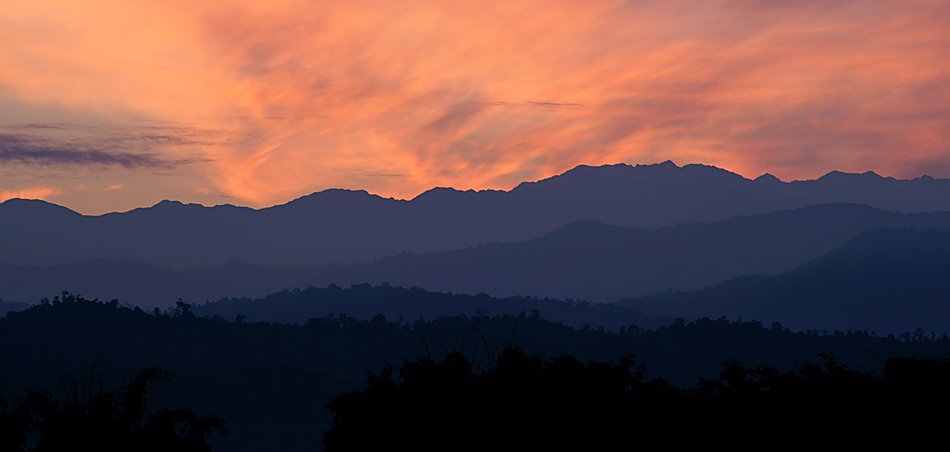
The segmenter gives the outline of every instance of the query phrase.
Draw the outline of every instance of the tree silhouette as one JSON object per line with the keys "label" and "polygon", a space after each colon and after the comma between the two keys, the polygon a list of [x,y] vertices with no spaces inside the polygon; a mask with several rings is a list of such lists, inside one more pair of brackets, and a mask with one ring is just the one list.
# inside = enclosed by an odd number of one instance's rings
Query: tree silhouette
{"label": "tree silhouette", "polygon": [[67,400],[55,400],[49,391],[32,391],[8,413],[3,403],[4,414],[0,419],[0,430],[3,434],[3,450],[41,452],[127,450],[146,451],[202,452],[211,450],[205,437],[214,431],[226,435],[227,431],[222,420],[212,416],[200,416],[185,407],[173,410],[163,409],[148,415],[145,404],[147,394],[155,380],[168,380],[168,374],[164,370],[144,368],[134,373],[115,393],[102,390],[102,381],[84,377],[80,383],[69,377],[63,377]]}
{"label": "tree silhouette", "polygon": [[[497,358],[497,362],[484,373],[474,373],[472,364],[459,352],[450,352],[438,363],[428,357],[406,362],[398,368],[390,366],[378,374],[370,373],[365,391],[345,393],[326,405],[335,415],[334,427],[325,434],[323,442],[327,451],[344,450],[378,450],[395,447],[408,447],[414,450],[488,450],[500,447],[525,450],[601,448],[626,447],[621,437],[609,432],[629,429],[636,422],[647,422],[647,418],[628,408],[636,404],[633,398],[645,384],[641,371],[632,371],[632,357],[623,357],[618,364],[590,362],[584,363],[566,355],[547,362],[536,355],[528,356],[519,347],[507,347]],[[676,394],[660,382],[654,382],[655,393]],[[650,445],[652,440],[646,437],[640,444]]]}
{"label": "tree silhouette", "polygon": [[323,442],[328,452],[409,448],[413,450],[490,450],[499,448],[533,450],[615,450],[636,447],[646,449],[700,450],[718,446],[730,450],[771,450],[913,448],[940,442],[949,416],[939,409],[950,403],[950,361],[914,357],[888,360],[882,377],[843,366],[830,354],[822,354],[823,365],[808,363],[783,374],[767,364],[749,368],[736,361],[726,361],[718,379],[702,380],[690,391],[674,387],[660,379],[644,380],[642,368],[633,373],[631,356],[622,358],[618,364],[579,361],[567,355],[549,361],[527,355],[517,348],[507,348],[498,356],[496,366],[478,374],[459,352],[448,353],[440,364],[427,356],[369,375],[365,391],[342,394],[326,406],[335,414],[334,427],[326,432]]}

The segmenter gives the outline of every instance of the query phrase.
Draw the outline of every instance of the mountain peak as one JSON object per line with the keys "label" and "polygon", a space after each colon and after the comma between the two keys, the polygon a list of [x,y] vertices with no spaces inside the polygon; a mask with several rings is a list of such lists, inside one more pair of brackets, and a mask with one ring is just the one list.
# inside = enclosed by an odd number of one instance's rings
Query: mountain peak
{"label": "mountain peak", "polygon": [[152,206],[152,208],[160,208],[179,207],[185,205],[181,201],[175,200],[167,200],[167,199],[159,202]]}
{"label": "mountain peak", "polygon": [[654,164],[636,165],[636,167],[653,167],[659,169],[673,169],[680,168],[671,160],[666,160],[666,161],[659,163]]}
{"label": "mountain peak", "polygon": [[648,178],[661,177],[682,169],[669,160],[660,163],[650,164],[638,164],[634,166],[625,163],[609,164],[597,166],[579,165],[561,174],[532,182],[522,182],[511,191],[538,190],[558,190],[574,185],[601,185],[608,181],[625,183],[635,181],[644,177]]}
{"label": "mountain peak", "polygon": [[[441,199],[462,193],[464,191],[449,187],[434,187],[421,193],[411,200],[414,201],[422,199],[424,200]],[[469,190],[470,192],[474,192],[473,190]]]}
{"label": "mountain peak", "polygon": [[49,213],[54,212],[58,214],[68,214],[78,216],[82,215],[66,207],[42,200],[32,199],[12,198],[0,204],[0,212],[18,215],[36,215],[45,212]]}
{"label": "mountain peak", "polygon": [[[147,210],[151,210],[176,209],[176,210],[187,209],[191,211],[198,210],[207,210],[221,208],[236,207],[229,204],[214,206],[211,207],[196,203],[186,203],[176,200],[163,200],[148,208],[143,208]],[[141,209],[134,209],[137,210],[143,210]]]}
{"label": "mountain peak", "polygon": [[778,184],[785,183],[775,176],[769,173],[765,173],[753,180],[756,182],[767,184]]}
{"label": "mountain peak", "polygon": [[820,180],[829,180],[833,179],[837,180],[844,179],[883,179],[885,178],[872,171],[867,171],[863,173],[851,173],[834,170],[817,179]]}
{"label": "mountain peak", "polygon": [[0,205],[44,205],[62,207],[44,200],[37,199],[15,198],[11,198],[1,203]]}
{"label": "mountain peak", "polygon": [[273,209],[292,208],[308,208],[319,205],[342,205],[352,203],[379,201],[389,201],[392,199],[386,199],[362,189],[356,190],[332,188],[302,196],[284,204],[265,208],[259,210],[264,211]]}

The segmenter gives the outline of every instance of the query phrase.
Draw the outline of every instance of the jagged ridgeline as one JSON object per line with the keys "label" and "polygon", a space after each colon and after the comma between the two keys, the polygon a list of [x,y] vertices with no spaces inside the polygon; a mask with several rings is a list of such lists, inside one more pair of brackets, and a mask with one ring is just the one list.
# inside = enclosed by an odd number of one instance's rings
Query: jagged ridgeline
{"label": "jagged ridgeline", "polygon": [[[194,314],[201,309],[182,303],[172,312],[154,314],[114,302],[102,303],[67,294],[0,320],[0,363],[0,376],[5,386],[3,397],[13,406],[30,390],[50,390],[54,398],[61,397],[62,375],[80,378],[95,364],[95,375],[114,388],[138,368],[167,369],[171,384],[155,384],[148,396],[148,408],[184,407],[201,416],[224,420],[229,436],[211,435],[208,440],[215,450],[314,450],[333,423],[333,414],[324,406],[339,395],[365,388],[367,369],[375,372],[426,356],[438,362],[456,352],[466,359],[475,373],[498,369],[504,348],[519,347],[526,354],[548,362],[568,354],[583,364],[589,360],[622,364],[621,357],[632,354],[636,366],[645,365],[644,378],[650,380],[659,375],[675,388],[692,388],[700,378],[715,380],[724,369],[724,360],[738,360],[748,368],[768,362],[779,372],[787,372],[807,362],[823,363],[820,352],[834,353],[838,364],[880,376],[888,358],[918,356],[941,358],[950,356],[950,338],[920,330],[899,335],[880,336],[862,332],[795,332],[778,325],[705,319],[692,322],[676,321],[653,330],[629,325],[615,332],[594,328],[574,328],[545,320],[541,314],[444,317],[429,321],[390,320],[381,316],[365,319],[334,315],[315,318],[301,325],[259,322]],[[381,299],[392,295],[393,287],[361,288],[336,290],[379,291]]]}

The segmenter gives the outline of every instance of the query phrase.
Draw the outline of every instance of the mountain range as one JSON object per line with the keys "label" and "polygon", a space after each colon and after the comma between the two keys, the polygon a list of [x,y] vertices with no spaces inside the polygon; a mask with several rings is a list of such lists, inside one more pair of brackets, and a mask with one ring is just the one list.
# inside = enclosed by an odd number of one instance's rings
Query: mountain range
{"label": "mountain range", "polygon": [[168,307],[180,298],[193,303],[228,297],[260,297],[285,289],[370,283],[422,288],[435,291],[473,294],[486,293],[499,297],[530,296],[605,302],[667,291],[694,291],[740,275],[784,273],[837,249],[862,232],[880,228],[950,229],[950,212],[904,214],[851,204],[826,204],[708,223],[691,223],[651,230],[628,228],[584,220],[576,222],[532,240],[516,243],[494,243],[447,252],[397,255],[362,264],[305,268],[283,268],[254,265],[233,261],[212,269],[177,271],[126,261],[102,260],[46,268],[0,265],[0,299],[31,303],[67,290],[90,297],[114,298],[143,307]]}
{"label": "mountain range", "polygon": [[[476,311],[506,312],[540,305],[569,324],[592,319],[636,320],[643,324],[674,317],[743,316],[805,328],[834,327],[891,329],[927,325],[938,330],[943,318],[940,278],[950,221],[950,180],[925,177],[901,181],[876,175],[832,172],[814,181],[783,182],[767,174],[751,180],[712,166],[663,164],[582,166],[546,180],[522,183],[510,191],[462,191],[436,187],[409,201],[382,198],[362,191],[328,190],[262,210],[227,205],[210,207],[168,201],[128,212],[89,217],[43,201],[10,200],[0,205],[0,300],[0,310],[17,310],[64,290],[145,307],[167,308],[180,299],[191,303],[220,300],[206,312],[250,309],[258,319],[286,320],[327,310],[362,315],[374,310],[392,316],[469,314]],[[424,288],[434,294],[478,295],[458,305],[437,303],[386,306],[334,297],[307,287],[366,285]],[[265,296],[296,288],[305,290],[283,314],[268,311],[267,303],[287,298]],[[591,307],[586,302],[617,302],[623,308]]]}
{"label": "mountain range", "polygon": [[832,172],[814,181],[783,182],[767,174],[752,180],[716,167],[695,164],[679,167],[669,161],[652,165],[579,166],[563,174],[535,182],[525,182],[509,191],[463,191],[434,187],[411,200],[386,199],[363,191],[325,190],[281,205],[258,210],[228,205],[209,207],[170,201],[122,213],[86,216],[48,202],[13,199],[0,204],[0,263],[39,267],[82,263],[98,259],[127,260],[170,270],[213,269],[235,259],[254,266],[299,267],[367,262],[396,254],[448,251],[495,242],[524,242],[583,219],[630,228],[653,229],[693,222],[705,223],[830,202],[856,203],[903,213],[950,210],[950,180],[925,177],[909,180],[886,178],[873,173],[855,174]]}

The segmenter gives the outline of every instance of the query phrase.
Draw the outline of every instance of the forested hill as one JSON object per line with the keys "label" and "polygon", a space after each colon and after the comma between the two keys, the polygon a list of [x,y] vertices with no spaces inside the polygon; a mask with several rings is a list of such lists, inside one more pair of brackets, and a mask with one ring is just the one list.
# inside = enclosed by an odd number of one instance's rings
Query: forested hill
{"label": "forested hill", "polygon": [[374,286],[361,284],[344,289],[336,285],[320,288],[285,290],[260,298],[228,298],[193,306],[191,311],[200,316],[220,316],[231,320],[241,315],[247,321],[261,321],[304,324],[311,318],[322,318],[328,315],[342,314],[361,319],[368,319],[380,314],[390,319],[403,319],[408,322],[420,319],[431,320],[441,317],[463,315],[516,315],[521,312],[531,313],[535,311],[549,321],[577,328],[587,325],[612,331],[635,324],[641,328],[650,329],[669,324],[673,319],[645,315],[637,310],[608,303],[601,304],[575,300],[541,299],[530,297],[516,297],[496,298],[483,293],[474,295],[435,292],[417,288],[394,287],[389,285]]}
{"label": "forested hill", "polygon": [[313,319],[301,326],[228,320],[195,316],[189,305],[181,304],[176,312],[157,316],[138,309],[123,308],[116,302],[102,303],[69,296],[0,318],[0,386],[7,401],[14,402],[27,389],[48,389],[60,395],[61,375],[88,378],[92,365],[107,384],[117,385],[127,373],[142,366],[169,370],[173,386],[156,385],[149,406],[188,406],[200,414],[209,412],[226,421],[230,436],[211,438],[217,450],[239,451],[278,448],[285,451],[310,450],[318,447],[322,433],[333,420],[323,405],[343,392],[363,387],[367,371],[427,355],[438,357],[457,350],[477,366],[488,366],[506,346],[517,346],[547,359],[569,354],[581,360],[616,361],[623,355],[634,354],[636,363],[646,366],[648,376],[660,375],[678,386],[691,387],[700,377],[713,378],[719,374],[723,360],[734,359],[752,365],[769,361],[783,372],[806,361],[820,361],[820,351],[835,353],[840,363],[866,371],[880,371],[883,361],[892,356],[950,356],[950,339],[918,333],[884,337],[862,333],[794,332],[775,324],[767,328],[758,323],[707,319],[689,323],[677,322],[650,331],[629,325],[617,333],[588,328],[577,329],[550,322],[538,315],[446,317],[431,321],[402,321],[381,316],[362,320],[344,316],[329,316]]}

